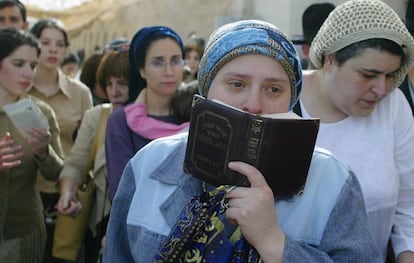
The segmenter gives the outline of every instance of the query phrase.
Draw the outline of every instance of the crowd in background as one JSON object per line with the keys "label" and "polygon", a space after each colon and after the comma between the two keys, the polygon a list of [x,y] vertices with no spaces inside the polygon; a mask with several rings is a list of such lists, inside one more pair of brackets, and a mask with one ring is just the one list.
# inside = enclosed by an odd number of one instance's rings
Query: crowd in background
{"label": "crowd in background", "polygon": [[[161,262],[177,251],[164,251],[178,232],[174,226],[186,204],[194,201],[194,196],[207,196],[228,202],[224,218],[217,218],[223,225],[222,230],[233,239],[221,262],[236,256],[226,253],[237,249],[250,253],[243,259],[271,259],[277,262],[293,262],[305,256],[309,261],[328,260],[347,262],[414,262],[414,106],[414,1],[408,1],[404,23],[390,7],[379,0],[350,0],[338,6],[326,2],[310,5],[302,15],[303,37],[292,42],[275,26],[259,20],[241,21],[218,28],[207,41],[193,32],[183,38],[167,26],[140,27],[130,39],[119,37],[86,57],[82,52],[69,53],[70,39],[63,23],[55,18],[39,19],[29,30],[25,6],[19,0],[0,0],[0,261],[45,263],[145,262],[155,257]],[[258,170],[242,163],[229,163],[230,168],[248,177],[251,188],[217,188],[200,183],[198,179],[183,177],[182,164],[194,94],[200,94],[209,99],[219,99],[246,112],[258,114],[292,111],[305,118],[320,118],[320,126],[316,145],[330,152],[315,150],[303,200],[275,200]],[[76,218],[83,208],[77,195],[88,169],[92,170],[95,189],[90,219],[75,259],[69,259],[52,253],[58,214]],[[32,99],[47,120],[50,129],[30,128],[28,139],[21,135],[1,108],[24,99]],[[182,241],[188,251],[201,244]],[[311,221],[316,225],[314,230],[309,229]],[[218,263],[206,255],[205,260]],[[211,245],[218,241],[212,236]],[[206,243],[202,248],[210,252]],[[307,211],[307,217],[298,216]]]}

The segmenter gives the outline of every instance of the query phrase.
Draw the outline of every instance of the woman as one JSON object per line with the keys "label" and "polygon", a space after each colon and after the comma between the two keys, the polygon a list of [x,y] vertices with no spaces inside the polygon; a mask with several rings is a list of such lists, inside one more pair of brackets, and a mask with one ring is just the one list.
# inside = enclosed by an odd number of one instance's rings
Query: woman
{"label": "woman", "polygon": [[410,108],[400,90],[396,89],[414,62],[414,40],[397,14],[383,2],[375,0],[351,0],[337,7],[326,20],[312,43],[310,53],[311,60],[318,69],[307,74],[304,79],[304,89],[300,105],[304,117],[316,117],[322,119],[316,145],[326,148],[351,167],[360,181],[365,201],[370,229],[385,257],[387,250],[387,245],[390,237],[398,262],[414,262],[414,206],[412,201],[414,197],[414,124]]}
{"label": "woman", "polygon": [[184,82],[187,83],[191,82],[197,79],[197,74],[198,68],[203,52],[203,47],[202,47],[198,37],[196,36],[191,36],[187,41],[187,42],[184,47],[185,47],[185,59],[186,63],[184,75]]}
{"label": "woman", "polygon": [[[85,174],[89,153],[91,152],[92,142],[96,135],[104,109],[111,111],[120,106],[128,100],[128,92],[129,90],[127,81],[129,76],[128,53],[114,51],[104,56],[98,68],[97,75],[97,79],[100,87],[104,87],[104,93],[109,99],[110,103],[101,104],[90,109],[86,112],[79,129],[77,137],[69,155],[66,158],[64,167],[59,177],[60,193],[60,198],[57,204],[57,210],[61,213],[65,215],[75,216],[79,213],[81,208],[77,200],[76,193],[82,180],[81,176]],[[96,200],[92,209],[92,216],[89,226],[90,232],[87,236],[87,240],[85,248],[85,262],[96,262],[102,239],[105,233],[107,218],[109,214],[110,204],[106,178],[104,141],[102,141],[97,150],[94,160],[93,170],[94,176],[94,182],[96,186]],[[106,124],[107,119],[103,120]]]}
{"label": "woman", "polygon": [[[72,145],[83,116],[86,110],[92,107],[92,100],[90,91],[85,85],[74,79],[67,77],[60,69],[60,65],[64,58],[69,42],[67,33],[62,23],[58,20],[49,18],[37,21],[30,30],[32,34],[40,40],[41,44],[41,53],[39,59],[39,64],[37,68],[32,87],[28,94],[41,99],[51,105],[55,112],[57,117],[60,129],[60,133],[63,149],[65,155],[69,154]],[[55,182],[47,182],[39,177],[38,182],[38,187],[40,191],[45,209],[46,221],[49,222],[48,227],[48,236],[53,237],[54,222],[56,215],[56,211],[54,207],[59,197],[56,191]],[[50,254],[51,245],[49,237],[46,255],[47,262]]]}
{"label": "woman", "polygon": [[[174,95],[181,82],[182,78],[184,61],[184,48],[181,39],[178,34],[169,28],[161,26],[143,28],[136,33],[131,42],[129,52],[130,71],[129,80],[129,98],[128,103],[135,101],[139,93],[144,90],[146,91],[145,101],[147,113],[150,117],[157,119],[166,123],[179,124],[179,120],[174,114],[171,109],[171,102]],[[108,121],[105,148],[107,163],[107,171],[109,187],[111,198],[114,196],[125,165],[134,154],[151,140],[138,133],[132,131],[127,122],[128,114],[125,108],[120,108],[113,111]],[[148,125],[146,129],[151,129],[152,125]]]}
{"label": "woman", "polygon": [[104,55],[103,53],[94,53],[86,58],[84,62],[81,67],[80,72],[79,80],[87,86],[90,90],[92,95],[93,101],[93,105],[97,105],[103,103],[107,103],[108,101],[103,88],[99,87],[98,81],[96,80],[97,70],[100,63]]}
{"label": "woman", "polygon": [[[37,66],[40,49],[40,44],[34,37],[27,33],[10,28],[0,30],[0,42],[2,46],[0,51],[0,177],[2,182],[0,186],[0,200],[1,204],[0,215],[0,262],[43,262],[43,252],[45,247],[46,235],[43,217],[41,200],[35,184],[37,172],[40,171],[47,180],[56,180],[63,165],[63,154],[59,136],[59,130],[55,114],[50,106],[43,102],[26,94],[33,80],[35,67]],[[47,119],[49,126],[49,130],[37,129],[32,129],[27,132],[32,136],[27,140],[19,134],[17,129],[13,126],[3,110],[4,106],[17,102],[24,98],[31,98]]]}
{"label": "woman", "polygon": [[[303,194],[288,200],[275,200],[274,195],[261,173],[254,167],[236,160],[229,162],[229,168],[246,176],[252,187],[224,188],[227,195],[221,197],[215,220],[211,222],[201,221],[199,225],[190,223],[193,215],[187,208],[180,214],[187,203],[202,199],[201,206],[215,199],[218,193],[223,193],[223,186],[216,189],[183,172],[183,161],[186,149],[187,133],[180,134],[155,140],[139,151],[128,163],[122,176],[119,188],[113,201],[104,254],[104,262],[206,262],[257,262],[257,256],[264,262],[319,262],[381,262],[382,258],[368,229],[361,190],[355,176],[327,152],[315,150]],[[297,102],[302,82],[300,63],[293,45],[281,31],[269,23],[255,20],[245,20],[222,26],[210,36],[199,69],[199,92],[209,99],[217,99],[241,110],[254,114],[287,112]],[[199,239],[176,238],[175,234],[188,229],[197,231],[198,227],[206,230]],[[207,234],[214,227],[218,233],[210,238]],[[183,260],[182,254],[195,258]],[[194,209],[203,215],[204,210],[199,210],[196,204]],[[255,257],[256,261],[247,261],[246,257]],[[213,253],[198,254],[203,249]]]}

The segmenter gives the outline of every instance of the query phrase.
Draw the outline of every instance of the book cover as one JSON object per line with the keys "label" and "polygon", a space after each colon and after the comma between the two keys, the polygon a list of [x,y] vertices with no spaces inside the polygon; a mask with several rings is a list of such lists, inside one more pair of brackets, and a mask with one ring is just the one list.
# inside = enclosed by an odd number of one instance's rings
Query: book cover
{"label": "book cover", "polygon": [[314,148],[319,127],[319,119],[303,119],[291,112],[261,116],[251,114],[213,100],[208,100],[196,95],[193,103],[190,121],[189,134],[184,165],[185,172],[215,186],[224,185],[250,186],[246,177],[228,168],[228,161],[243,161],[256,167],[264,176],[267,182],[272,189],[276,198],[283,199],[290,198],[298,194],[302,191],[305,184]]}
{"label": "book cover", "polygon": [[20,134],[26,138],[30,138],[30,135],[26,132],[28,129],[37,128],[47,129],[49,128],[47,120],[36,105],[30,98],[26,98],[15,103],[4,106],[3,108],[9,118],[20,133]]}

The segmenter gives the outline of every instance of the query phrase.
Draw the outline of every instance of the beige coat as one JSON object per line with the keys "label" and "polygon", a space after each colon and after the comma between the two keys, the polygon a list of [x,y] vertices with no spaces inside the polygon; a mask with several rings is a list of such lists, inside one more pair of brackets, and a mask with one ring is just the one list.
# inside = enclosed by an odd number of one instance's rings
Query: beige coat
{"label": "beige coat", "polygon": [[[80,183],[85,172],[88,160],[89,153],[91,152],[93,141],[98,131],[99,124],[101,119],[101,115],[104,107],[112,110],[112,105],[108,103],[98,105],[85,112],[84,118],[78,131],[78,134],[75,142],[69,154],[65,160],[64,167],[59,178],[65,177],[66,176],[76,178]],[[107,190],[106,176],[104,139],[98,146],[93,165],[94,179],[96,187],[96,200],[93,206],[91,220],[89,226],[95,235],[96,228],[96,224],[100,222],[104,216],[108,215],[110,210],[110,203],[109,194]]]}

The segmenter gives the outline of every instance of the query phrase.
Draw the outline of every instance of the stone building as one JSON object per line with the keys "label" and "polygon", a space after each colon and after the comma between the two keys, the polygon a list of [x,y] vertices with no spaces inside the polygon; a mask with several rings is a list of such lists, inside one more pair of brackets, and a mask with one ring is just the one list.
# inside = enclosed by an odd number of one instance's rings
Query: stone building
{"label": "stone building", "polygon": [[[305,8],[310,4],[318,2],[330,2],[337,5],[345,0],[325,0],[321,1],[313,0],[89,0],[83,4],[63,11],[46,11],[28,6],[28,14],[35,18],[49,17],[51,16],[59,18],[64,22],[69,32],[71,43],[71,51],[84,49],[86,54],[90,54],[96,46],[102,47],[112,39],[121,36],[130,39],[140,27],[152,25],[165,25],[174,29],[185,39],[191,31],[205,38],[218,26],[231,21],[248,18],[262,19],[275,24],[291,37],[302,34],[301,23],[301,16]],[[388,4],[403,18],[404,17],[407,0],[383,0]]]}

